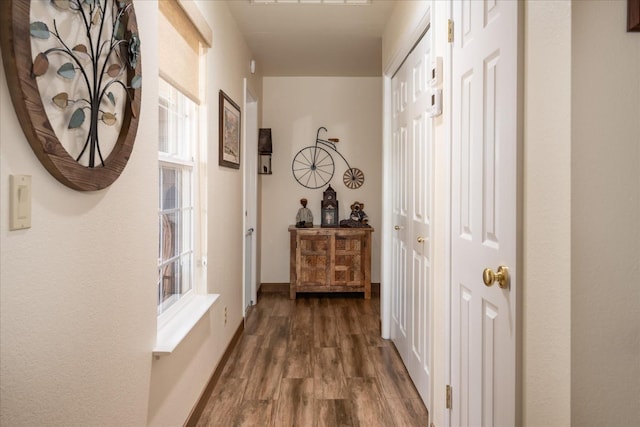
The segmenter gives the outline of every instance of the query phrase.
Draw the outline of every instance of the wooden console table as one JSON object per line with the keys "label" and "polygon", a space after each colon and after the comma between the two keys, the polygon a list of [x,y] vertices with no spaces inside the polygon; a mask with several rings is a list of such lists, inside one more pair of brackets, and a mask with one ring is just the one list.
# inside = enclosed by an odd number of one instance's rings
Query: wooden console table
{"label": "wooden console table", "polygon": [[371,261],[371,233],[375,230],[371,227],[355,228],[297,228],[293,225],[288,228],[290,235],[290,298],[295,300],[297,292],[364,292],[364,299],[370,299],[371,293],[370,267]]}

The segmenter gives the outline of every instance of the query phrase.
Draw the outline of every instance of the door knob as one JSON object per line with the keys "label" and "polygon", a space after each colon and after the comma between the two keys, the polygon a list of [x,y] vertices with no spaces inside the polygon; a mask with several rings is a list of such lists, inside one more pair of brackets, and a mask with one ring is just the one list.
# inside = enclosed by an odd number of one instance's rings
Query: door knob
{"label": "door knob", "polygon": [[397,231],[403,229],[401,228],[404,228],[399,225],[395,225],[394,227],[394,231],[395,230]]}
{"label": "door knob", "polygon": [[417,242],[420,243],[424,243],[426,239],[424,237],[420,236],[417,237]]}
{"label": "door knob", "polygon": [[491,268],[486,268],[483,272],[483,281],[486,286],[489,287],[493,285],[496,281],[501,289],[508,289],[510,284],[510,278],[508,268],[504,266],[499,266],[496,273]]}

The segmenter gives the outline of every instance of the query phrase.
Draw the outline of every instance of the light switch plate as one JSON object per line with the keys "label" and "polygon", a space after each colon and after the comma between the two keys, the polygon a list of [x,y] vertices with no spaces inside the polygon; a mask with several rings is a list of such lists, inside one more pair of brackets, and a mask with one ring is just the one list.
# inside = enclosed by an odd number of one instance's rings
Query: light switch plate
{"label": "light switch plate", "polygon": [[442,83],[442,74],[443,70],[442,61],[442,57],[437,56],[431,58],[430,67],[430,74],[428,84],[431,88],[438,86]]}
{"label": "light switch plate", "polygon": [[428,117],[436,117],[442,114],[442,89],[432,89],[431,92],[430,105],[428,113]]}
{"label": "light switch plate", "polygon": [[31,228],[31,175],[10,175],[10,219],[9,230],[17,230]]}

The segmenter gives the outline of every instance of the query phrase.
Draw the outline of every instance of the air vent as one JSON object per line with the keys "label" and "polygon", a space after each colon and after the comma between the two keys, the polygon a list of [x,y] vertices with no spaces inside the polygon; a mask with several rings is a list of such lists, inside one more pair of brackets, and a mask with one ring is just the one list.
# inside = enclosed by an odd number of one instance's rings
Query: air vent
{"label": "air vent", "polygon": [[367,5],[371,5],[371,0],[250,0],[250,3],[254,5],[279,4],[304,4],[337,5],[353,5],[358,6]]}

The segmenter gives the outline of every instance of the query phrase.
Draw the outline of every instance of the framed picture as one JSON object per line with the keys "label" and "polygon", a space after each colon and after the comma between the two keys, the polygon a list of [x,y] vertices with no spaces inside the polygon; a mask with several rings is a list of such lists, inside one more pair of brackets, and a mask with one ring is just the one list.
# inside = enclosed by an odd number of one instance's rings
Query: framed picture
{"label": "framed picture", "polygon": [[627,16],[627,32],[640,32],[640,0],[627,0],[628,7]]}
{"label": "framed picture", "polygon": [[221,90],[219,92],[219,165],[237,169],[240,169],[241,151],[241,111],[239,106]]}

